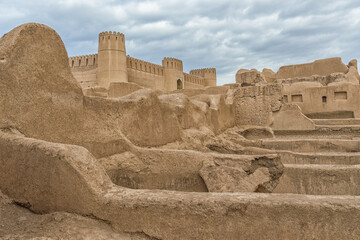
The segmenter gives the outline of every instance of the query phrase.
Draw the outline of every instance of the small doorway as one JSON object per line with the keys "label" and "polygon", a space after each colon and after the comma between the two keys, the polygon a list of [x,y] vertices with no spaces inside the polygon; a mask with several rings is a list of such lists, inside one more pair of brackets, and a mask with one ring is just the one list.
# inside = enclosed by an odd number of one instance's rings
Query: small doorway
{"label": "small doorway", "polygon": [[179,78],[177,81],[177,89],[183,89],[183,84],[181,80]]}

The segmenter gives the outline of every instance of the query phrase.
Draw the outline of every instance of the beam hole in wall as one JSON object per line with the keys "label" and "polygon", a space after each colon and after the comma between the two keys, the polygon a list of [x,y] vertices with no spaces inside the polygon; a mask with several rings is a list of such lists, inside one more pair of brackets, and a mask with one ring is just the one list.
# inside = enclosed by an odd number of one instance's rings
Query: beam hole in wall
{"label": "beam hole in wall", "polygon": [[298,95],[292,95],[291,98],[292,102],[303,102],[303,99],[301,94],[296,94]]}
{"label": "beam hole in wall", "polygon": [[341,91],[337,92],[334,92],[334,96],[335,100],[346,100],[347,98],[347,92],[345,91]]}
{"label": "beam hole in wall", "polygon": [[325,103],[327,102],[327,97],[326,96],[322,96],[322,102]]}
{"label": "beam hole in wall", "polygon": [[183,85],[181,80],[179,78],[177,81],[177,89],[183,89]]}

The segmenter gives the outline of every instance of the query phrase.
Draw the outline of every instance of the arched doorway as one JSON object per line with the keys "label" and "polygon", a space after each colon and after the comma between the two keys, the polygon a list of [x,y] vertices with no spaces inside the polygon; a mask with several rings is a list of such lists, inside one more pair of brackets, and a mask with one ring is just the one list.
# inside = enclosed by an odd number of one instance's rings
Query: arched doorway
{"label": "arched doorway", "polygon": [[183,84],[181,80],[179,78],[177,81],[177,89],[183,89]]}

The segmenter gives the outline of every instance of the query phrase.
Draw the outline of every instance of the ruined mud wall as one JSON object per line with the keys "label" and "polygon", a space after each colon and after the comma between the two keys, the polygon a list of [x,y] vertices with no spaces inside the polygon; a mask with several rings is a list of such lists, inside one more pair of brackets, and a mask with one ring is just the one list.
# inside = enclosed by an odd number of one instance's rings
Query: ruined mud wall
{"label": "ruined mud wall", "polygon": [[189,193],[170,191],[142,190],[134,190],[120,187],[113,184],[96,159],[85,149],[77,146],[56,144],[23,137],[17,134],[0,132],[0,178],[1,182],[0,189],[16,201],[37,213],[45,213],[55,211],[66,211],[97,218],[110,224],[117,230],[128,232],[141,232],[149,236],[160,239],[260,239],[265,236],[269,239],[305,239],[309,238],[324,239],[353,239],[360,235],[358,220],[360,216],[360,203],[358,197],[346,196],[311,196],[284,194],[234,193]]}
{"label": "ruined mud wall", "polygon": [[[37,24],[26,24],[15,29],[0,39],[0,55],[4,60],[0,62],[0,127],[15,127],[28,136],[49,141],[80,145],[86,147],[96,156],[104,156],[122,152],[125,137],[142,146],[157,146],[166,144],[180,139],[180,131],[184,128],[207,126],[215,131],[212,121],[217,122],[216,116],[211,117],[209,108],[202,109],[187,98],[180,106],[176,103],[176,107],[159,99],[161,93],[149,89],[141,91],[120,99],[107,99],[84,96],[80,86],[70,71],[68,57],[63,43],[55,31],[43,25]],[[33,41],[35,37],[40,40]]]}
{"label": "ruined mud wall", "polygon": [[308,84],[297,83],[290,85],[287,84],[283,85],[284,91],[284,100],[289,103],[294,103],[299,105],[305,115],[309,115],[315,118],[323,118],[322,115],[331,118],[337,117],[340,118],[349,118],[353,117],[358,118],[360,117],[360,86],[349,83],[344,83],[333,86],[328,86],[324,87],[319,84]]}
{"label": "ruined mud wall", "polygon": [[281,84],[270,84],[268,85],[260,86],[256,86],[242,87],[237,89],[234,94],[235,121],[235,124],[240,125],[247,125],[268,126],[272,123],[272,112],[279,111],[282,103],[282,99]]}
{"label": "ruined mud wall", "polygon": [[346,65],[342,63],[341,58],[329,58],[325,59],[317,60],[311,63],[302,64],[285,66],[280,67],[280,68],[276,74],[276,79],[283,79],[299,77],[308,77],[314,75],[319,75],[324,76],[329,75],[332,73],[341,72],[345,73],[349,70]]}

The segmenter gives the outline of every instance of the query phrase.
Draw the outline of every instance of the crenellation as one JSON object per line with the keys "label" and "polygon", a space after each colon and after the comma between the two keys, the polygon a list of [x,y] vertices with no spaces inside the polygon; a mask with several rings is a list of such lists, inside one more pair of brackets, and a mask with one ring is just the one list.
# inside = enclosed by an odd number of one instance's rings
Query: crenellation
{"label": "crenellation", "polygon": [[89,82],[86,78],[90,79],[92,85],[108,88],[111,82],[133,82],[141,86],[166,91],[172,91],[176,89],[188,88],[202,88],[206,86],[216,86],[216,70],[213,68],[208,68],[191,70],[189,74],[183,72],[183,64],[182,60],[172,57],[164,57],[161,65],[156,64],[132,57],[126,55],[125,38],[125,34],[113,31],[105,31],[98,34],[98,54],[79,56],[69,58],[69,65],[73,71],[74,75],[82,86],[89,87]]}
{"label": "crenellation", "polygon": [[97,62],[98,54],[92,54],[88,55],[85,55],[69,57],[69,64],[70,68],[88,67],[95,67],[97,66]]}
{"label": "crenellation", "polygon": [[162,76],[163,74],[163,67],[160,65],[155,64],[139,59],[138,59],[131,57],[127,57],[127,68],[137,70],[143,72],[150,73],[156,75]]}

